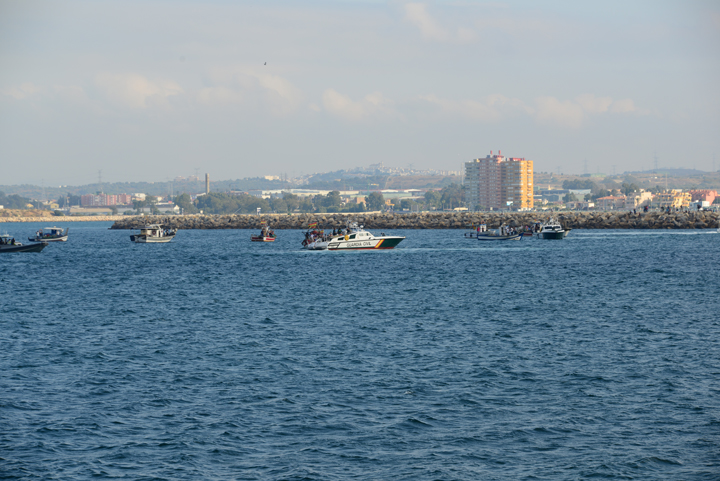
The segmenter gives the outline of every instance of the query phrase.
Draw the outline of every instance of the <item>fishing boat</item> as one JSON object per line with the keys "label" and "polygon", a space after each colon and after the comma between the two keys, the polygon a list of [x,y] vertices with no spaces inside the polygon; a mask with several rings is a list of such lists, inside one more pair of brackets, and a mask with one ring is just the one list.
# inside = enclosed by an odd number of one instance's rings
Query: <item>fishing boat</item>
{"label": "fishing boat", "polygon": [[259,235],[251,235],[251,242],[273,242],[277,239],[274,231],[270,230],[266,224],[263,220],[261,231]]}
{"label": "fishing boat", "polygon": [[571,229],[564,229],[559,222],[555,219],[551,218],[548,221],[541,225],[540,230],[536,234],[539,239],[544,239],[555,240],[564,239],[569,233]]}
{"label": "fishing boat", "polygon": [[152,225],[147,225],[141,228],[139,234],[132,234],[130,237],[132,242],[139,243],[167,243],[171,241],[177,233],[176,229],[165,228],[161,225],[156,224]]}
{"label": "fishing boat", "polygon": [[522,240],[523,234],[510,229],[502,225],[499,229],[482,232],[476,235],[477,240],[482,241],[501,241]]}
{"label": "fishing boat", "polygon": [[21,252],[40,252],[49,244],[45,242],[35,243],[26,245],[16,242],[14,238],[7,234],[2,234],[0,237],[0,253]]}
{"label": "fishing boat", "polygon": [[476,230],[464,233],[464,238],[469,239],[485,241],[517,240],[521,240],[523,236],[532,235],[524,231],[518,231],[502,225],[498,230],[488,230],[486,224],[483,223],[477,226]]}
{"label": "fishing boat", "polygon": [[68,234],[69,228],[64,230],[58,227],[46,227],[46,228],[38,230],[34,237],[29,237],[28,240],[32,242],[67,242],[68,238]]}
{"label": "fishing boat", "polygon": [[354,222],[348,224],[343,234],[331,236],[326,249],[333,251],[338,250],[359,250],[384,249],[382,250],[392,249],[398,245],[406,237],[398,236],[388,236],[383,233],[379,236],[375,236],[371,233],[364,230],[363,226]]}

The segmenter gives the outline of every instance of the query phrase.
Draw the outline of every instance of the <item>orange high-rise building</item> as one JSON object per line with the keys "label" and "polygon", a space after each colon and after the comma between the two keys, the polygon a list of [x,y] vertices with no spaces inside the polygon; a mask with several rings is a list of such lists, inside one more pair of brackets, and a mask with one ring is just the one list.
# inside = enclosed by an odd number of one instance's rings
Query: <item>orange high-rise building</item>
{"label": "orange high-rise building", "polygon": [[466,194],[466,202],[471,209],[502,209],[525,210],[534,208],[533,193],[534,176],[533,171],[533,161],[522,158],[506,158],[499,153],[493,156],[492,152],[484,158],[479,158],[465,164],[466,172],[465,178]]}

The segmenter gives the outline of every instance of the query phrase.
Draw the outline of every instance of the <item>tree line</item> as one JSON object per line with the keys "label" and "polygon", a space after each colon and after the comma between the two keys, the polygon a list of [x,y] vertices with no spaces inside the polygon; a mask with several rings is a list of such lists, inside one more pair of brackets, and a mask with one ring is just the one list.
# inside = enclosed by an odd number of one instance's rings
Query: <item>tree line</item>
{"label": "tree line", "polygon": [[427,191],[422,202],[406,198],[392,200],[389,207],[382,193],[373,192],[366,196],[363,202],[356,203],[350,202],[344,203],[339,191],[334,190],[324,195],[320,194],[313,196],[300,196],[290,193],[285,193],[280,197],[265,199],[244,193],[234,194],[214,192],[199,196],[194,200],[187,194],[178,195],[174,199],[175,204],[179,206],[186,215],[201,212],[208,214],[253,214],[260,208],[261,212],[290,213],[296,212],[307,213],[332,213],[378,211],[390,209],[401,210],[454,208],[463,205],[464,195],[464,187],[454,183],[445,187],[440,191]]}
{"label": "tree line", "polygon": [[30,199],[23,197],[17,194],[6,195],[4,192],[0,191],[0,205],[5,209],[26,209],[27,205],[31,203]]}

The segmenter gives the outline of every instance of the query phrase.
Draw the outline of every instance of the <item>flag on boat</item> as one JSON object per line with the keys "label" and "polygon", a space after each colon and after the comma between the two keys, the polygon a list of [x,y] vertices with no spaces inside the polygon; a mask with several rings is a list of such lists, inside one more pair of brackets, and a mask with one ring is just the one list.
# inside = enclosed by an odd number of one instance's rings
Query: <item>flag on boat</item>
{"label": "flag on boat", "polygon": [[266,220],[262,220],[264,221],[261,221],[261,225],[267,225],[267,221]]}
{"label": "flag on boat", "polygon": [[308,225],[308,228],[314,228],[318,226],[317,222],[313,222]]}

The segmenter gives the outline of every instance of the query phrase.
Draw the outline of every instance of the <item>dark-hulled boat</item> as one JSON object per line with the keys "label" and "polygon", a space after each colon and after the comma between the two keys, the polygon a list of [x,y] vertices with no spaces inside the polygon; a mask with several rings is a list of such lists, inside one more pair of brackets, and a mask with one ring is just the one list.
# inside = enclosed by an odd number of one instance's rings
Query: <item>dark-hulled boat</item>
{"label": "dark-hulled boat", "polygon": [[40,252],[49,244],[45,242],[36,243],[25,245],[15,241],[12,237],[6,234],[0,235],[0,253],[21,252]]}

